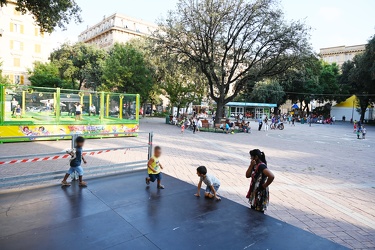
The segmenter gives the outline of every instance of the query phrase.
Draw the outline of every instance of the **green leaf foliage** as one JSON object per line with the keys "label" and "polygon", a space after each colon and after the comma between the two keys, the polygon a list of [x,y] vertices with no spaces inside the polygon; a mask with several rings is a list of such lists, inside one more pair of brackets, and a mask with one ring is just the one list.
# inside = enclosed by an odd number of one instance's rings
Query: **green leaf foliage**
{"label": "green leaf foliage", "polygon": [[103,67],[103,79],[106,83],[102,87],[103,89],[118,92],[137,94],[140,94],[142,103],[144,103],[148,98],[153,85],[153,80],[151,71],[147,66],[142,51],[128,42],[127,44],[115,44],[113,48],[109,52],[108,58],[106,60]]}
{"label": "green leaf foliage", "polygon": [[[81,10],[74,0],[15,0],[16,4],[16,10],[21,12],[23,14],[27,14],[28,11],[32,14],[36,24],[40,27],[41,31],[51,33],[57,27],[64,29],[69,22],[73,19],[77,23],[82,22],[80,14]],[[9,1],[5,0],[0,0],[0,7],[9,4]]]}
{"label": "green leaf foliage", "polygon": [[107,54],[104,50],[88,44],[78,43],[73,45],[66,43],[59,48],[52,52],[50,58],[51,62],[56,65],[59,70],[59,77],[70,83],[70,88],[80,90],[84,83],[86,88],[91,88],[95,90],[101,85],[102,71],[102,67]]}
{"label": "green leaf foliage", "polygon": [[59,76],[59,71],[56,65],[52,63],[45,63],[38,62],[34,63],[34,68],[33,70],[29,70],[29,79],[31,83],[32,86],[37,87],[59,88],[63,87],[64,83],[64,82]]}

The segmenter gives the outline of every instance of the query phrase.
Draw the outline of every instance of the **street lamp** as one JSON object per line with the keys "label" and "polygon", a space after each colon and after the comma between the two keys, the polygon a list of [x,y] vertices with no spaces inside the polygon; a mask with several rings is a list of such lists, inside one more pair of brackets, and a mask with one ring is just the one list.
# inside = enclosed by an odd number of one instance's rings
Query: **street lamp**
{"label": "street lamp", "polygon": [[352,116],[351,120],[353,123],[354,119],[353,121],[354,115],[354,108],[355,100],[353,100],[352,111]]}

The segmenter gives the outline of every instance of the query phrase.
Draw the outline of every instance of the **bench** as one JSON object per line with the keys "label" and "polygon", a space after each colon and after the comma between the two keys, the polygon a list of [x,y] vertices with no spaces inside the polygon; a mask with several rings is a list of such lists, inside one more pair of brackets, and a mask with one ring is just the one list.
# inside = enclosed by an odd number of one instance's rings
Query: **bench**
{"label": "bench", "polygon": [[202,123],[202,128],[209,129],[209,125],[210,125],[208,120],[203,120],[201,121]]}

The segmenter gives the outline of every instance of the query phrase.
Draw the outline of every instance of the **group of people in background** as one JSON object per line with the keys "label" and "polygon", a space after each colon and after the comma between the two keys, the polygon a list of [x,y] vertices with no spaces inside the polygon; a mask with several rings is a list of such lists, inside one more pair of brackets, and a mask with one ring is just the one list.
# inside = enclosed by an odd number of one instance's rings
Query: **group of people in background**
{"label": "group of people in background", "polygon": [[183,134],[186,128],[187,129],[192,130],[194,134],[197,132],[199,132],[203,125],[201,119],[196,117],[188,118],[187,117],[182,119],[183,120],[178,121],[178,119],[174,116],[172,119],[171,124],[174,125],[179,125],[181,128],[181,134]]}
{"label": "group of people in background", "polygon": [[365,139],[366,133],[367,131],[363,124],[362,125],[361,121],[357,121],[355,120],[353,124],[353,127],[354,131],[352,132],[356,133],[357,137],[357,139]]}

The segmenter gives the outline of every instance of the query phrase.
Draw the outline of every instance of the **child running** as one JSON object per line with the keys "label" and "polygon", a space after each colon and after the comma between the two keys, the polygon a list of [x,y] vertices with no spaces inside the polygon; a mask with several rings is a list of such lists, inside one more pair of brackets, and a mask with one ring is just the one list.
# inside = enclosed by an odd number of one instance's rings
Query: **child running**
{"label": "child running", "polygon": [[156,180],[157,180],[157,188],[159,189],[163,189],[165,188],[161,183],[162,176],[161,169],[163,169],[162,165],[160,163],[159,158],[161,155],[161,147],[157,146],[154,149],[154,154],[150,159],[148,162],[148,171],[149,177],[146,177],[146,184],[148,185]]}
{"label": "child running", "polygon": [[82,177],[84,172],[82,166],[81,168],[81,163],[82,159],[85,164],[87,163],[82,154],[82,148],[84,145],[85,140],[82,136],[78,136],[75,141],[76,145],[75,150],[72,150],[68,152],[72,157],[70,160],[70,168],[66,174],[62,182],[61,181],[62,186],[70,186],[71,184],[67,182],[68,177],[74,172],[76,171],[78,173],[79,177],[79,186],[83,187],[87,187],[87,183],[82,180]]}
{"label": "child running", "polygon": [[213,175],[207,173],[207,170],[205,166],[199,166],[197,169],[197,174],[200,178],[200,180],[198,184],[198,189],[196,194],[195,195],[196,197],[200,197],[200,191],[202,183],[203,181],[206,185],[205,196],[207,198],[214,198],[218,201],[222,199],[217,195],[217,192],[220,186],[220,181]]}

